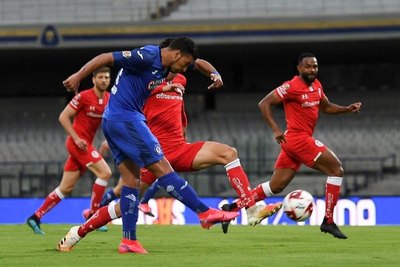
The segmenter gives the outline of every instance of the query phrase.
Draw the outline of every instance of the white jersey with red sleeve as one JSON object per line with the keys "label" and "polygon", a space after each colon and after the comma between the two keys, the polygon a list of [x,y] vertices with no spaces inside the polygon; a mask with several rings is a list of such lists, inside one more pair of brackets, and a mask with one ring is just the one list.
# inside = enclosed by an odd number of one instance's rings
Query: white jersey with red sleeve
{"label": "white jersey with red sleeve", "polygon": [[277,87],[274,91],[283,101],[288,132],[305,132],[311,136],[313,134],[318,118],[320,100],[325,97],[321,83],[316,79],[311,85],[307,85],[299,76],[295,76],[292,80],[284,82],[281,86]]}
{"label": "white jersey with red sleeve", "polygon": [[92,143],[95,135],[100,125],[102,120],[102,116],[106,106],[109,100],[109,93],[107,92],[104,93],[102,99],[98,98],[93,89],[88,89],[79,93],[69,102],[69,106],[75,110],[76,114],[73,123],[73,127],[75,131],[81,138],[85,139],[88,143]]}
{"label": "white jersey with red sleeve", "polygon": [[[180,145],[186,143],[184,135],[183,127],[186,127],[187,123],[186,116],[184,109],[183,95],[179,92],[174,91],[168,92],[163,92],[162,89],[168,82],[164,82],[154,89],[149,97],[146,101],[143,110],[143,112],[146,118],[148,127],[158,140],[164,152]],[[186,85],[186,79],[182,74],[177,74],[170,83],[179,83],[185,87]]]}

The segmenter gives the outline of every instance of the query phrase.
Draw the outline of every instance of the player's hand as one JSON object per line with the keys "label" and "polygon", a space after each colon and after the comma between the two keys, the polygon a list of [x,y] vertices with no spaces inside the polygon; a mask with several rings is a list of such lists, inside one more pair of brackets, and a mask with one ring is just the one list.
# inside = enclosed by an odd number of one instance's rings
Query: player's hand
{"label": "player's hand", "polygon": [[74,139],[75,144],[77,145],[79,149],[86,152],[87,150],[87,144],[85,140],[80,138],[76,138],[78,139]]}
{"label": "player's hand", "polygon": [[348,108],[351,112],[356,113],[358,113],[360,111],[362,103],[361,105],[361,102],[357,102],[355,103],[354,103],[348,106]]}
{"label": "player's hand", "polygon": [[275,140],[276,140],[278,144],[286,143],[286,141],[284,133],[280,130],[278,130],[280,129],[276,130],[273,132]]}
{"label": "player's hand", "polygon": [[162,91],[165,92],[169,92],[174,91],[181,95],[183,95],[185,91],[185,87],[182,84],[178,83],[170,83],[172,84],[168,84],[162,88]]}
{"label": "player's hand", "polygon": [[73,92],[76,94],[78,93],[78,89],[80,84],[80,78],[79,78],[77,73],[70,75],[65,81],[64,79],[63,84],[65,88],[66,88],[68,92]]}
{"label": "player's hand", "polygon": [[208,89],[210,89],[219,88],[223,86],[223,83],[221,75],[219,73],[215,72],[210,74],[210,78],[213,82],[209,87],[208,85]]}

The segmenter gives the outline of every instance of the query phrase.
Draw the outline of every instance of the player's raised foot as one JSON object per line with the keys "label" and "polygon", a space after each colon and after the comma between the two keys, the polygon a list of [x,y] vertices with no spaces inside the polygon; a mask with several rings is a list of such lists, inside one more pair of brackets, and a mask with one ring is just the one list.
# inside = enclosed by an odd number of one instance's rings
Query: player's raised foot
{"label": "player's raised foot", "polygon": [[79,226],[73,226],[69,231],[59,242],[57,246],[57,249],[58,251],[67,252],[71,251],[74,246],[81,240],[81,238],[78,234],[78,232]]}
{"label": "player's raised foot", "polygon": [[340,230],[335,223],[328,223],[326,218],[325,217],[320,227],[321,232],[328,233],[332,234],[334,237],[341,239],[347,239],[347,236],[340,231]]}
{"label": "player's raised foot", "polygon": [[265,205],[255,205],[247,209],[246,210],[248,222],[248,224],[254,226],[261,223],[261,221],[268,217],[272,216],[274,214],[279,211],[283,204],[282,202],[279,202],[271,204]]}
{"label": "player's raised foot", "polygon": [[155,217],[151,210],[150,205],[149,207],[148,203],[140,203],[139,206],[139,210],[140,210],[146,215],[153,217]]}
{"label": "player's raised foot", "polygon": [[40,221],[34,214],[32,215],[26,219],[26,224],[33,230],[35,234],[44,235],[45,235],[45,233],[40,227]]}
{"label": "player's raised foot", "polygon": [[148,254],[148,253],[137,240],[131,240],[124,238],[122,238],[118,251],[122,254],[129,253],[144,254]]}
{"label": "player's raised foot", "polygon": [[221,222],[229,222],[239,216],[239,213],[237,212],[223,211],[211,208],[205,212],[199,214],[200,223],[203,229],[208,229],[211,227],[215,224]]}

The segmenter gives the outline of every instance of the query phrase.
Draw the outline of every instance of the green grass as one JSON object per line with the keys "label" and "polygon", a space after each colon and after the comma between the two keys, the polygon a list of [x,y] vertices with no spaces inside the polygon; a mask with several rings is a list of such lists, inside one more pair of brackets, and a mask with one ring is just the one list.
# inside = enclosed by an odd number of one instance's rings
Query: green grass
{"label": "green grass", "polygon": [[76,246],[71,253],[61,253],[55,250],[56,244],[69,229],[71,225],[43,225],[42,229],[47,232],[45,236],[37,236],[25,225],[0,225],[0,266],[55,266],[94,267],[107,266],[134,266],[141,267],[146,266],[161,267],[174,266],[191,267],[238,266],[242,267],[249,266],[263,267],[268,266],[352,266],[400,266],[400,227],[340,227],[350,237],[346,240],[338,240],[327,234],[321,233],[317,227],[311,226],[231,226],[228,234],[223,234],[218,225],[208,231],[202,229],[198,226],[160,226],[154,225],[148,226],[142,225],[138,226],[139,239],[145,248],[149,251],[148,255],[125,254],[120,256],[117,251],[121,234],[121,226],[110,225],[108,233],[92,232]]}

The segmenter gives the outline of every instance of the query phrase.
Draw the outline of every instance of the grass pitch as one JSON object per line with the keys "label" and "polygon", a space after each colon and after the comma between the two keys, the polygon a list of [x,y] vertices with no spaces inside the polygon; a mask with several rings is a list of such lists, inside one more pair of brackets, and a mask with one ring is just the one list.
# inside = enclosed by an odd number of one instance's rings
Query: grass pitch
{"label": "grass pitch", "polygon": [[203,230],[199,225],[187,226],[138,225],[138,232],[139,239],[145,248],[149,251],[148,255],[125,254],[119,255],[117,250],[121,236],[121,226],[109,225],[109,231],[105,233],[95,231],[89,234],[69,253],[61,253],[55,250],[56,244],[69,229],[72,225],[43,225],[42,229],[46,232],[45,236],[35,235],[27,225],[0,225],[0,266],[54,266],[58,267],[65,266],[106,267],[121,266],[153,266],[211,267],[218,266],[240,267],[253,266],[352,266],[400,266],[400,227],[341,227],[342,231],[350,237],[346,240],[337,240],[330,235],[321,233],[317,226],[231,226],[228,234],[222,234],[219,224],[208,230]]}

